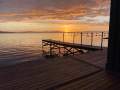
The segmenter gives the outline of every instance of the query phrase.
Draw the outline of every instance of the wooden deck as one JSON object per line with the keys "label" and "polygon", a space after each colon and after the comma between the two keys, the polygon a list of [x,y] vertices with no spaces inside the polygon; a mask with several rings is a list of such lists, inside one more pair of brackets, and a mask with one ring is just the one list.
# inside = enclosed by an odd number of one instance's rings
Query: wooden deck
{"label": "wooden deck", "polygon": [[106,49],[98,51],[92,51],[84,54],[72,56],[64,57],[59,57],[51,59],[47,59],[43,57],[40,56],[40,50],[33,50],[17,49],[11,49],[2,48],[4,49],[0,49],[0,62],[1,60],[0,67],[0,90],[119,90],[120,86],[120,78],[116,76],[114,76],[105,72],[104,67],[106,59]]}
{"label": "wooden deck", "polygon": [[100,67],[104,69],[106,64],[107,56],[107,48],[105,48],[102,50],[92,52],[84,53],[86,54],[78,55],[74,56],[74,59],[80,61],[84,61],[88,63],[90,63],[96,66]]}
{"label": "wooden deck", "polygon": [[41,58],[41,60],[29,62],[23,64],[23,63],[21,64],[0,69],[1,70],[0,75],[0,89],[3,90],[37,90],[39,87],[39,90],[42,90],[51,89],[58,86],[73,82],[79,79],[84,78],[100,71],[101,71],[101,69],[87,63],[81,62],[76,61],[71,59],[71,58],[66,57],[66,58],[55,59],[51,59],[47,60]]}
{"label": "wooden deck", "polygon": [[85,78],[77,81],[73,83],[71,83],[61,87],[57,87],[56,90],[119,90],[120,86],[120,78],[116,76],[116,77],[109,74],[104,71],[100,71],[102,72],[99,72],[95,74]]}

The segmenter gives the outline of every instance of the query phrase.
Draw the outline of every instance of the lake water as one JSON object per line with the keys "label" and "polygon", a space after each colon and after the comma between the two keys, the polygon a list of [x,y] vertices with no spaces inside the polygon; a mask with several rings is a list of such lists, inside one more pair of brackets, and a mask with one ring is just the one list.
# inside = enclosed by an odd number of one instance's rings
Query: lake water
{"label": "lake water", "polygon": [[[0,47],[16,47],[20,48],[25,47],[32,47],[30,48],[40,47],[41,45],[42,38],[43,39],[51,39],[63,41],[63,33],[5,33],[7,34],[3,33],[5,34],[0,34]],[[93,45],[98,46],[100,45],[101,41],[101,36],[96,34],[94,34],[93,37]],[[73,42],[73,35],[75,34],[71,33],[65,33],[64,36],[64,41],[67,42]],[[89,44],[87,45],[91,44],[91,36],[89,34],[85,34],[84,36],[83,34],[83,44]],[[74,43],[81,43],[81,37],[80,33],[76,33],[74,38],[74,40],[75,38]],[[103,46],[107,46],[108,43],[107,40],[104,40],[103,42]],[[103,36],[106,37],[108,36]]]}
{"label": "lake water", "polygon": [[[81,34],[79,33],[73,34],[75,33],[63,33],[65,34],[61,33],[1,33],[0,36],[0,66],[4,66],[26,61],[34,60],[34,58],[39,58],[41,57],[38,57],[42,55],[41,48],[42,43],[42,39],[52,39],[62,41],[64,40],[65,42],[69,42],[73,43],[74,40],[74,43],[79,43],[80,45],[81,41]],[[96,34],[93,35],[93,45],[96,46],[100,46],[101,44],[101,35],[100,35],[96,33]],[[90,45],[91,43],[91,35],[87,33],[85,34],[84,34],[82,38],[83,38],[82,43],[85,44]],[[108,41],[109,40],[104,40],[102,45],[107,47]],[[104,37],[109,37],[106,35],[104,35]],[[73,36],[75,36],[74,39],[73,41]],[[64,34],[64,38],[63,40],[63,36]]]}

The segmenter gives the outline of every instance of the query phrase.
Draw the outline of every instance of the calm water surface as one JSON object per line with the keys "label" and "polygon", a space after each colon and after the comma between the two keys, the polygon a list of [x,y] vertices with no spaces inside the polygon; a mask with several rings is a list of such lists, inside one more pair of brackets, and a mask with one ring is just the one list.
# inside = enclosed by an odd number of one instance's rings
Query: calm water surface
{"label": "calm water surface", "polygon": [[[31,58],[37,58],[35,57],[40,58],[38,57],[42,55],[41,49],[42,39],[51,39],[63,41],[63,33],[2,33],[4,34],[0,34],[0,66],[4,66],[14,64],[21,62],[32,60],[29,58],[33,57]],[[80,45],[81,39],[80,33],[76,33],[75,35],[72,33],[65,33],[64,36],[64,41],[67,42],[73,42],[73,36],[75,36],[74,39],[75,37],[74,43],[79,43]],[[94,35],[93,41],[93,45],[98,46],[101,44],[101,36],[97,35]],[[87,44],[90,45],[91,43],[91,36],[88,34],[87,34],[83,36],[83,44]],[[104,40],[103,43],[104,46],[107,46],[107,40]]]}
{"label": "calm water surface", "polygon": [[[14,47],[19,48],[27,47],[34,48],[38,48],[38,47],[40,48],[41,47],[41,43],[42,39],[53,39],[63,41],[63,34],[61,33],[8,33],[6,34],[0,34],[0,47],[1,47],[5,48],[3,47],[16,48]],[[64,41],[69,42],[73,42],[73,33],[65,33],[64,36]],[[101,38],[100,36],[94,35],[93,41],[93,45],[98,46],[99,46],[101,42],[100,43]],[[92,42],[90,41],[91,39],[90,35],[84,35],[83,38],[83,44],[88,44],[88,45]],[[80,43],[81,41],[80,42],[81,38],[79,33],[77,34],[75,34],[75,38],[74,42],[76,43]],[[103,43],[104,46],[107,46],[107,42],[108,44],[107,40],[104,40]]]}

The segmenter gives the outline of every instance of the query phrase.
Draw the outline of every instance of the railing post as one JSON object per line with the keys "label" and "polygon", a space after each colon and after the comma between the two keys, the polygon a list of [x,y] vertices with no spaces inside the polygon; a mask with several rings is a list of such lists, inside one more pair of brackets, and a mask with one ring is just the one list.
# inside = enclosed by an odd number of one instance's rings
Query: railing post
{"label": "railing post", "polygon": [[81,44],[82,46],[82,41],[83,35],[82,37],[83,33],[81,31]]}
{"label": "railing post", "polygon": [[75,31],[73,34],[73,45],[75,42]]}
{"label": "railing post", "polygon": [[104,32],[102,32],[101,35],[101,50],[103,47],[103,38]]}
{"label": "railing post", "polygon": [[63,33],[63,43],[64,41],[64,31]]}
{"label": "railing post", "polygon": [[[73,34],[73,45],[75,42],[75,31]],[[75,53],[74,52],[75,51],[73,47],[73,55],[73,57]]]}
{"label": "railing post", "polygon": [[93,32],[91,32],[91,46],[93,46]]}

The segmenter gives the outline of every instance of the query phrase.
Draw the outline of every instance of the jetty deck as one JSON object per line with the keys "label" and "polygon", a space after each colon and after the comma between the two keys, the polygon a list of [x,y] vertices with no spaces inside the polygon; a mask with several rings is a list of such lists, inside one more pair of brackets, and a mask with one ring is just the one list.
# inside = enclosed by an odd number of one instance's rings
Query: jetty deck
{"label": "jetty deck", "polygon": [[[81,53],[85,53],[89,51],[95,51],[104,49],[104,48],[101,43],[101,46],[94,46],[91,44],[92,45],[88,45],[73,43],[60,41],[48,39],[45,40],[42,40],[42,49],[43,53],[46,52],[48,53],[48,55],[52,56],[56,54],[57,55],[61,55],[62,53],[63,56],[74,55],[79,53],[80,54]],[[46,51],[45,48],[49,49]],[[57,54],[56,51],[59,51]]]}
{"label": "jetty deck", "polygon": [[[105,73],[104,67],[106,59],[106,49],[102,50],[92,51],[88,53],[84,54],[66,57],[62,57],[52,58],[47,59],[43,57],[41,57],[39,53],[40,53],[39,50],[27,50],[27,51],[24,49],[20,50],[16,49],[5,49],[1,48],[0,51],[1,55],[0,56],[1,57],[0,59],[2,63],[0,63],[1,66],[2,64],[3,66],[0,67],[0,90],[119,90],[120,86],[120,78],[107,73],[106,71]],[[22,61],[18,63],[13,63],[11,64],[10,62],[14,62],[12,61]],[[3,63],[5,59],[5,62],[9,62],[7,65],[3,65]],[[102,66],[99,65],[102,64]]]}
{"label": "jetty deck", "polygon": [[79,44],[67,42],[57,41],[58,40],[45,39],[47,40],[43,40],[41,41],[46,44],[43,46],[47,45],[60,45],[64,47],[69,47],[82,49],[89,50],[95,51],[93,50],[98,50],[102,49],[102,47],[89,45]]}

